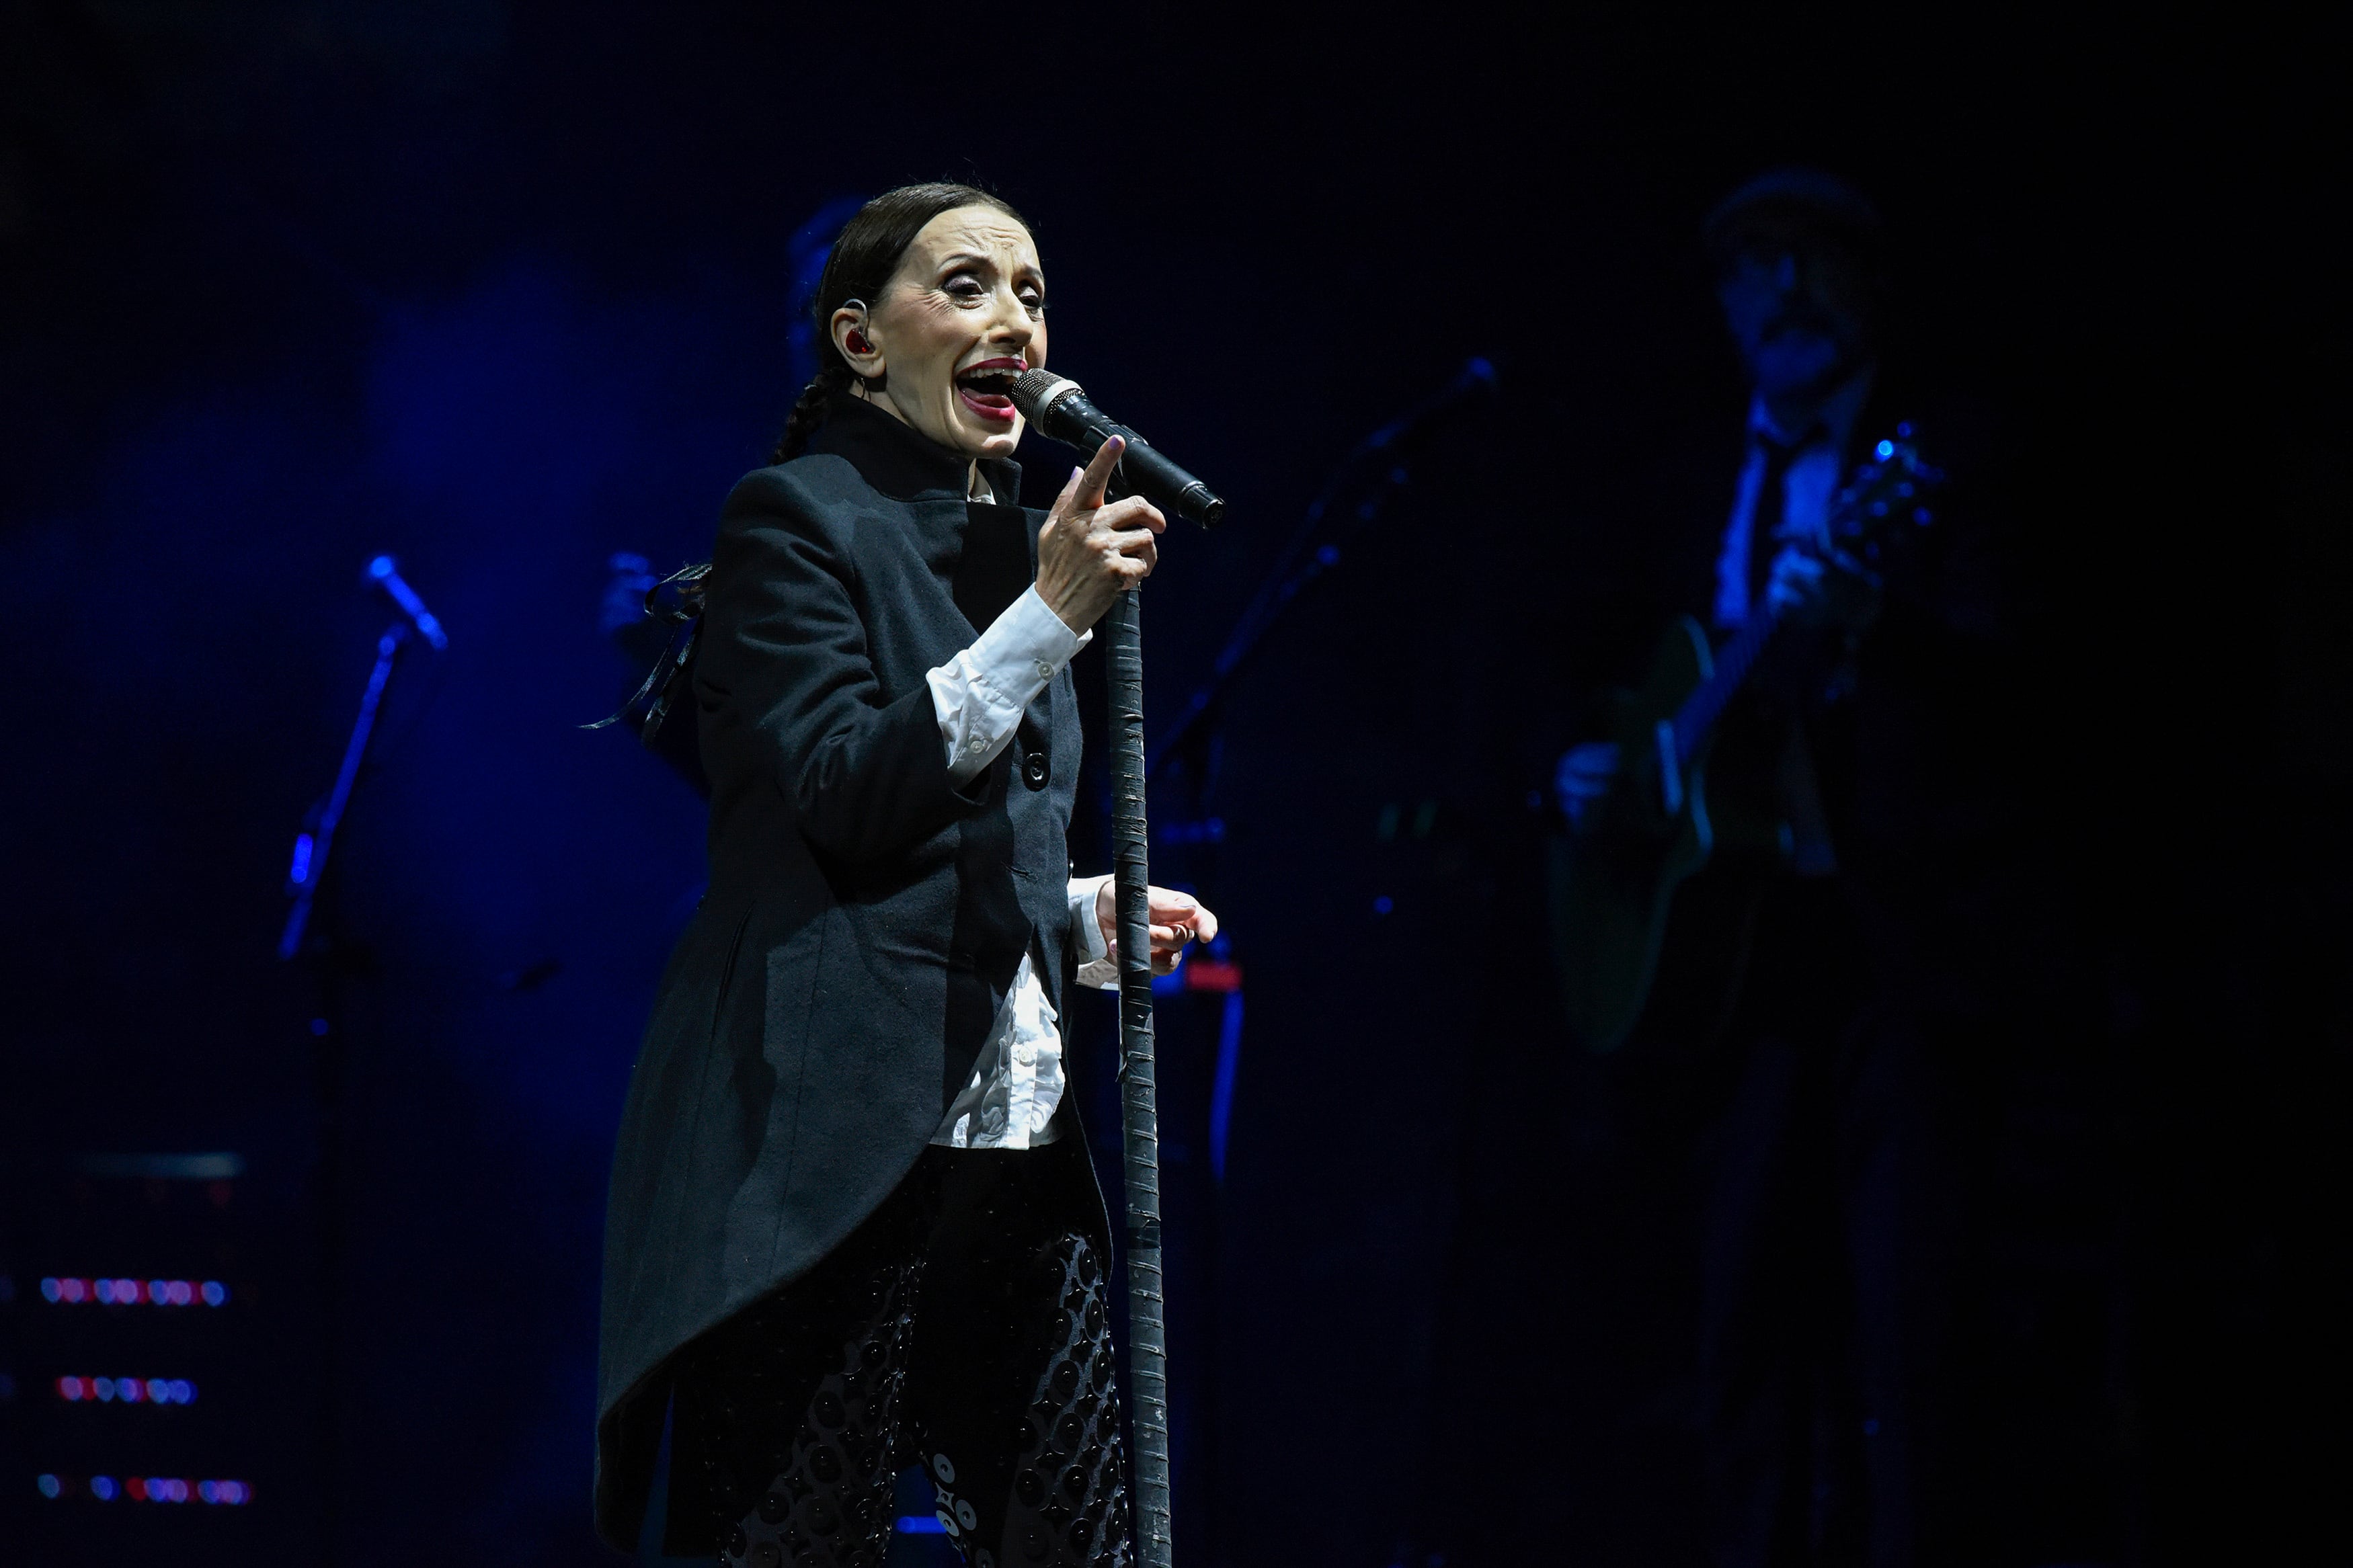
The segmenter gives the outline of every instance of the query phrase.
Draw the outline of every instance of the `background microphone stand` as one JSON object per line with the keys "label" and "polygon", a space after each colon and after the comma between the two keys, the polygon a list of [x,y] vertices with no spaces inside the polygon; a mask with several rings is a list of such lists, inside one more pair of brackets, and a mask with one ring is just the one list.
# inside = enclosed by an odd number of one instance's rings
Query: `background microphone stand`
{"label": "background microphone stand", "polygon": [[1308,555],[1333,501],[1371,461],[1387,463],[1356,512],[1358,522],[1369,521],[1407,477],[1405,459],[1414,446],[1449,415],[1494,388],[1497,372],[1488,359],[1473,358],[1450,384],[1367,437],[1335,470],[1225,646],[1211,676],[1148,759],[1143,731],[1140,592],[1124,590],[1105,616],[1113,844],[1120,972],[1121,1087],[1131,1395],[1138,1568],[1171,1568],[1170,1448],[1156,1072],[1150,933],[1146,787],[1149,775],[1176,745],[1207,731],[1207,720],[1240,668],[1297,593],[1338,561],[1337,548],[1328,544]]}
{"label": "background microphone stand", "polygon": [[1315,548],[1336,502],[1370,470],[1368,481],[1353,511],[1352,521],[1360,526],[1375,520],[1388,500],[1409,479],[1408,462],[1415,450],[1451,417],[1497,392],[1500,374],[1491,359],[1474,355],[1448,384],[1368,435],[1335,467],[1266,578],[1240,617],[1217,658],[1208,679],[1194,690],[1177,719],[1149,750],[1147,773],[1155,775],[1179,748],[1201,740],[1214,728],[1214,711],[1248,660],[1298,595],[1340,562],[1341,551],[1331,542]]}
{"label": "background microphone stand", "polygon": [[316,1009],[309,1026],[314,1039],[317,1141],[313,1189],[318,1227],[317,1271],[319,1354],[317,1464],[321,1516],[318,1562],[332,1564],[340,1555],[341,1365],[342,1277],[345,1237],[342,1199],[342,1170],[347,1060],[341,1001],[343,953],[312,919],[336,836],[374,739],[382,703],[402,652],[419,636],[438,652],[448,647],[441,626],[398,575],[392,557],[377,556],[367,564],[368,578],[393,598],[403,613],[379,637],[375,657],[333,784],[296,838],[287,884],[292,900],[277,950],[281,963],[307,958],[318,985]]}

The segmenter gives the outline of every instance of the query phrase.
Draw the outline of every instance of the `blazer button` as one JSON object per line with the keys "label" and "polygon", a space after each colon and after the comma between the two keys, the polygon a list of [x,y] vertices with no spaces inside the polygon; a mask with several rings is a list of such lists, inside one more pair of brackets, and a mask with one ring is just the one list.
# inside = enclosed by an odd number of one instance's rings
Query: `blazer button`
{"label": "blazer button", "polygon": [[1026,784],[1032,790],[1042,790],[1050,781],[1050,766],[1048,757],[1041,752],[1031,752],[1024,757],[1021,767],[1022,776]]}

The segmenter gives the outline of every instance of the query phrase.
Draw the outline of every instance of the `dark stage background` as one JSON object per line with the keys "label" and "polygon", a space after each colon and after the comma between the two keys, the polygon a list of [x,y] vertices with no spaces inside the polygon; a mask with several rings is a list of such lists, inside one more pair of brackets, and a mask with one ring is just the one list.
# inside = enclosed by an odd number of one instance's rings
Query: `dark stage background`
{"label": "dark stage background", "polygon": [[[1494,403],[1449,427],[1265,647],[1225,709],[1214,786],[1171,781],[1155,809],[1198,841],[1166,853],[1224,914],[1249,1005],[1214,1180],[1206,1108],[1223,995],[1172,1002],[1179,1170],[1198,1226],[1176,1533],[1191,1563],[1697,1562],[1681,1189],[1589,1114],[1601,1068],[1563,1054],[1533,922],[1538,789],[1562,724],[1663,592],[1657,484],[1721,485],[1675,455],[1740,412],[1695,234],[1709,202],[1760,167],[1798,159],[1839,168],[1882,201],[1904,261],[1915,374],[1989,408],[2035,507],[2036,621],[2013,740],[2036,803],[2013,900],[1982,917],[2022,931],[2073,1020],[2064,1070],[2016,1100],[2006,1278],[2038,1358],[2000,1374],[2085,1391],[2000,1441],[2068,1455],[2064,1500],[1986,1499],[2019,1526],[1985,1562],[2263,1562],[2320,1521],[2340,1379],[2346,886],[2346,507],[2341,86],[2318,39],[2002,22],[1968,8],[1888,27],[1799,16],[1622,21],[1570,13],[1039,15],[636,4],[28,4],[0,9],[0,535],[9,573],[0,1218],[0,1557],[13,1563],[594,1563],[586,1502],[602,1188],[638,1029],[701,878],[698,801],[600,717],[628,681],[596,618],[613,552],[697,559],[730,481],[763,461],[786,405],[787,242],[825,202],[923,177],[978,178],[1032,216],[1054,286],[1054,361],[1226,491],[1226,531],[1173,538],[1147,602],[1149,711],[1165,719],[1208,664],[1326,472],[1362,435],[1487,354],[1504,367]],[[449,628],[450,650],[404,665],[332,873],[333,977],[274,962],[290,838],[328,783],[387,611],[360,572],[388,550]],[[243,1505],[44,1498],[35,1479],[137,1470],[249,1482]],[[48,1302],[42,1280],[137,1275],[224,1286],[221,1307]],[[188,1405],[63,1402],[61,1376],[190,1379]],[[1552,1294],[1483,1303],[1537,1258]]]}

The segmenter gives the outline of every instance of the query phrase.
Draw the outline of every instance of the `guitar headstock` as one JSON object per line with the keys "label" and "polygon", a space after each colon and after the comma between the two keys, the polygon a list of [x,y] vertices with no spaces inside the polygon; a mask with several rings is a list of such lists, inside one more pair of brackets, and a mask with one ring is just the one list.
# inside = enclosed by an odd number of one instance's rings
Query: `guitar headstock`
{"label": "guitar headstock", "polygon": [[1890,526],[1900,521],[1925,528],[1935,521],[1927,502],[1928,493],[1946,477],[1923,458],[1913,437],[1913,426],[1907,423],[1897,426],[1894,437],[1879,440],[1836,501],[1829,524],[1831,537],[1851,547],[1859,543],[1873,554],[1878,538]]}

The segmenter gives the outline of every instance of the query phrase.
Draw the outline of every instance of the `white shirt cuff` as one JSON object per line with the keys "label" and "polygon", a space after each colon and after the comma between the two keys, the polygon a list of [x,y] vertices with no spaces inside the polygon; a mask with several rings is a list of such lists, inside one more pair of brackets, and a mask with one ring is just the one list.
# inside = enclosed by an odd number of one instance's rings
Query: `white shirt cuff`
{"label": "white shirt cuff", "polygon": [[1075,633],[1044,603],[1033,585],[1023,592],[981,636],[971,649],[986,668],[1017,668],[1036,673],[1039,689],[1092,639],[1092,632]]}
{"label": "white shirt cuff", "polygon": [[958,785],[972,780],[1000,754],[1018,729],[1023,710],[1091,638],[1091,633],[1073,633],[1039,596],[1033,585],[1014,601],[977,639],[948,663],[926,673],[952,777]]}
{"label": "white shirt cuff", "polygon": [[1095,910],[1101,889],[1113,879],[1106,875],[1068,880],[1073,953],[1078,963],[1076,976],[1078,983],[1094,989],[1115,989],[1119,983],[1118,965],[1110,956]]}

